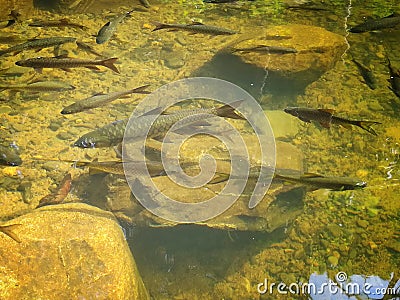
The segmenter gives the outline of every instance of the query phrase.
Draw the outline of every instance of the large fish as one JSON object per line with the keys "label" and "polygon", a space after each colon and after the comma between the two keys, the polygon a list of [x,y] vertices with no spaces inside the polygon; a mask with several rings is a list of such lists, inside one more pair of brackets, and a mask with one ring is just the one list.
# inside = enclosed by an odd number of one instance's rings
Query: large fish
{"label": "large fish", "polygon": [[360,189],[366,187],[367,183],[356,178],[346,177],[332,177],[320,175],[319,174],[307,173],[300,175],[296,176],[292,175],[281,175],[275,172],[274,176],[274,180],[280,180],[290,182],[308,186],[310,190],[323,189],[327,189],[336,191],[349,190]]}
{"label": "large fish", "polygon": [[235,34],[238,32],[228,29],[214,26],[206,25],[202,23],[198,22],[194,22],[190,24],[168,24],[157,22],[152,22],[156,27],[151,31],[155,31],[163,29],[169,29],[172,31],[178,30],[182,30],[189,31],[193,33],[199,33],[215,35],[230,35]]}
{"label": "large fish", "polygon": [[378,19],[367,20],[367,21],[352,28],[349,31],[353,33],[361,33],[371,31],[384,29],[388,28],[392,28],[400,24],[400,15],[395,13],[386,17]]}
{"label": "large fish", "polygon": [[12,147],[7,147],[0,145],[0,165],[17,166],[21,165],[22,163],[22,161],[18,154],[16,153],[15,149],[10,148]]}
{"label": "large fish", "polygon": [[102,27],[99,31],[96,37],[96,43],[98,44],[102,44],[108,41],[114,34],[116,30],[118,25],[128,16],[134,11],[132,10],[128,12],[127,12],[116,17],[110,21],[109,21],[104,25]]}
{"label": "large fish", "polygon": [[344,127],[350,127],[350,124],[361,128],[376,136],[377,135],[371,126],[375,124],[381,124],[380,122],[370,121],[362,121],[350,120],[334,116],[334,110],[328,109],[317,109],[297,107],[289,107],[284,109],[285,112],[294,116],[305,122],[309,123],[312,121],[318,122],[322,126],[329,129],[331,124],[340,125]]}
{"label": "large fish", "polygon": [[123,140],[124,136],[131,141],[142,138],[149,127],[150,129],[146,137],[156,139],[166,134],[165,133],[170,129],[172,125],[181,120],[182,120],[181,126],[192,124],[204,120],[207,116],[207,114],[236,119],[244,119],[233,110],[243,101],[237,101],[230,104],[218,108],[206,109],[187,109],[178,111],[172,114],[158,116],[158,117],[154,123],[152,121],[155,116],[149,115],[153,112],[149,112],[135,119],[135,124],[131,125],[125,134],[125,131],[128,119],[123,120],[111,123],[84,135],[77,140],[73,145],[77,147],[83,148],[106,147],[118,145]]}
{"label": "large fish", "polygon": [[251,52],[255,52],[271,54],[286,54],[295,53],[299,52],[296,49],[288,47],[273,46],[259,45],[258,46],[246,48],[236,48],[231,51],[236,52],[242,52],[246,53]]}
{"label": "large fish", "polygon": [[392,66],[390,61],[388,57],[388,66],[390,73],[390,79],[388,80],[391,85],[390,89],[394,92],[396,96],[400,98],[400,70],[398,69],[396,69]]}
{"label": "large fish", "polygon": [[36,81],[38,82],[27,83],[29,84],[9,85],[0,85],[0,91],[7,90],[29,91],[30,92],[60,92],[64,91],[73,90],[75,89],[75,87],[71,85],[61,81]]}
{"label": "large fish", "polygon": [[145,94],[149,94],[151,92],[144,90],[150,85],[146,85],[133,89],[119,92],[115,92],[108,94],[101,94],[103,93],[96,94],[90,97],[74,103],[64,108],[61,112],[61,114],[71,114],[80,112],[94,108],[99,107],[120,98],[125,97],[130,94],[135,93]]}
{"label": "large fish", "polygon": [[59,27],[57,28],[64,27],[68,27],[82,29],[82,30],[87,29],[87,27],[83,25],[71,22],[68,19],[64,18],[63,19],[57,20],[46,20],[42,21],[42,20],[31,22],[33,23],[28,24],[28,26],[35,27]]}
{"label": "large fish", "polygon": [[83,67],[96,70],[100,69],[96,66],[103,66],[108,68],[117,73],[120,73],[114,64],[118,58],[110,58],[101,60],[81,59],[75,58],[71,58],[63,55],[56,57],[42,57],[32,58],[24,60],[18,61],[15,64],[19,66],[27,67],[31,67],[40,72],[44,68],[59,68],[64,70],[69,71],[70,68]]}
{"label": "large fish", "polygon": [[372,90],[376,89],[376,80],[374,75],[371,69],[363,64],[354,59],[352,60],[356,65],[365,82]]}
{"label": "large fish", "polygon": [[48,38],[36,39],[30,40],[24,43],[13,46],[6,49],[0,50],[0,56],[4,55],[8,53],[12,53],[16,54],[22,51],[27,50],[35,49],[39,50],[45,48],[59,46],[65,43],[72,43],[76,41],[76,38],[70,37],[50,37],[52,38]]}

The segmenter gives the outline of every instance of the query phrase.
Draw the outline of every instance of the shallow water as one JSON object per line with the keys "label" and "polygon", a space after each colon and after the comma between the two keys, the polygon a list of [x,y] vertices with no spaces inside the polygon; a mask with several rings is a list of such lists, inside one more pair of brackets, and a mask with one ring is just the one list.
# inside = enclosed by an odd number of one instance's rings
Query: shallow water
{"label": "shallow water", "polygon": [[[73,186],[67,201],[79,201],[114,210],[118,216],[146,287],[154,299],[258,299],[297,298],[301,295],[284,294],[275,288],[261,294],[257,288],[267,278],[269,283],[297,284],[311,282],[314,274],[325,274],[322,280],[338,282],[339,273],[344,272],[346,276],[377,276],[386,283],[400,279],[399,200],[400,100],[388,87],[389,73],[387,59],[399,70],[400,27],[380,31],[355,34],[347,32],[349,28],[364,21],[366,17],[383,17],[400,11],[399,1],[322,1],[309,4],[313,9],[287,8],[299,3],[269,2],[256,0],[222,4],[210,4],[199,1],[152,1],[149,10],[137,3],[132,4],[137,10],[120,23],[115,34],[106,44],[96,45],[94,36],[107,21],[132,8],[117,2],[100,2],[79,13],[64,14],[37,8],[28,15],[23,13],[16,25],[0,29],[0,35],[22,36],[26,39],[59,36],[73,36],[86,43],[105,57],[118,57],[119,74],[100,66],[100,72],[78,67],[69,72],[59,69],[44,69],[42,75],[29,68],[15,67],[16,61],[33,57],[66,54],[72,57],[96,59],[94,55],[78,49],[75,44],[64,44],[56,54],[51,47],[36,53],[32,50],[0,57],[0,85],[28,83],[33,80],[60,80],[77,87],[73,91],[30,93],[7,90],[0,92],[0,137],[4,145],[12,143],[18,146],[23,165],[16,167],[2,167],[0,181],[1,219],[7,220],[34,209],[41,198],[50,193],[68,171],[73,176]],[[151,91],[176,80],[195,76],[214,77],[229,81],[244,89],[260,103],[265,111],[280,111],[288,106],[335,109],[335,114],[345,118],[378,121],[383,124],[373,126],[378,135],[374,136],[361,129],[336,126],[327,129],[314,123],[305,123],[283,113],[270,122],[285,133],[278,135],[278,128],[274,128],[276,140],[296,147],[302,155],[302,171],[334,176],[357,177],[368,183],[366,189],[350,191],[329,191],[324,189],[308,192],[286,191],[286,185],[278,186],[278,193],[286,192],[281,210],[268,217],[275,227],[268,231],[260,215],[267,204],[254,213],[233,210],[241,217],[216,223],[175,225],[142,212],[138,204],[131,211],[130,193],[125,181],[117,176],[87,175],[87,169],[74,168],[68,161],[117,160],[114,148],[79,149],[71,145],[79,136],[101,126],[129,117],[141,94],[74,115],[61,115],[60,111],[67,105],[100,92],[105,93],[129,89],[149,84]],[[332,65],[326,69],[288,75],[270,62],[262,67],[249,64],[225,49],[239,38],[252,38],[275,26],[293,24],[321,27],[338,35],[344,46]],[[152,21],[184,24],[193,20],[238,31],[236,36],[212,36],[179,31],[151,31],[154,27]],[[187,199],[202,200],[213,196],[213,186],[189,191],[173,186],[165,178],[155,178],[156,182],[171,196],[183,201]],[[38,28],[26,26],[33,20],[65,19],[88,27],[84,30],[72,28]],[[376,78],[377,87],[374,91],[366,85],[351,58],[356,59],[371,68]],[[199,139],[184,153],[196,160],[214,142]],[[209,151],[224,159],[225,149],[218,144]],[[244,133],[253,134],[245,125],[235,120],[234,124]],[[290,40],[271,40],[272,45],[290,46]],[[313,299],[327,299],[329,292],[322,295],[311,295]],[[1,44],[1,50],[20,42]],[[269,54],[249,53],[255,57]],[[247,204],[248,198],[242,196],[241,201]],[[295,63],[287,65],[292,68],[298,67]]]}

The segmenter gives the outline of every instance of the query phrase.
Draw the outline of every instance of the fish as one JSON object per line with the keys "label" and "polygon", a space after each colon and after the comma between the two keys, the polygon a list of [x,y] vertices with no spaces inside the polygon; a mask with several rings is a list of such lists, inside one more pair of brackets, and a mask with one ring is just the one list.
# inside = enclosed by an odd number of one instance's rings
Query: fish
{"label": "fish", "polygon": [[205,3],[220,4],[233,3],[237,2],[239,0],[203,0],[204,4]]}
{"label": "fish", "polygon": [[388,66],[390,74],[390,79],[388,79],[388,80],[391,85],[388,89],[392,90],[395,95],[400,98],[400,71],[399,69],[395,69],[391,64],[391,62],[388,57],[387,59],[388,61]]}
{"label": "fish", "polygon": [[332,177],[311,173],[305,173],[301,175],[281,175],[275,172],[274,176],[274,180],[279,180],[286,181],[308,186],[312,190],[323,189],[327,189],[335,191],[352,190],[365,188],[367,185],[367,183],[357,178],[347,177]]}
{"label": "fish", "polygon": [[96,37],[96,43],[98,44],[102,44],[108,41],[114,34],[116,30],[118,25],[128,16],[134,11],[132,10],[120,15],[109,21],[105,24],[102,27],[98,32],[97,36]]}
{"label": "fish", "polygon": [[231,51],[234,52],[261,52],[271,54],[286,54],[295,53],[299,52],[296,49],[288,47],[273,46],[259,45],[258,46],[246,48],[236,48]]}
{"label": "fish", "polygon": [[38,82],[27,83],[29,84],[9,85],[0,85],[0,91],[9,90],[29,91],[30,92],[60,92],[64,91],[73,90],[75,89],[75,87],[71,85],[61,81],[36,81]]}
{"label": "fish", "polygon": [[13,232],[13,228],[14,229],[22,225],[23,224],[13,224],[9,225],[0,225],[0,231],[7,235],[14,240],[19,243],[21,243],[21,241],[17,235]]}
{"label": "fish", "polygon": [[51,205],[63,203],[65,199],[69,193],[71,189],[72,182],[72,178],[70,173],[67,173],[57,187],[55,191],[48,195],[40,199],[38,206],[36,208],[42,207],[47,205]]}
{"label": "fish", "polygon": [[69,19],[65,18],[62,19],[58,20],[41,20],[35,21],[29,24],[28,25],[28,26],[33,27],[58,27],[58,28],[62,27],[66,27],[77,28],[83,30],[85,30],[89,28],[83,25],[71,22],[70,21]]}
{"label": "fish", "polygon": [[324,6],[320,5],[314,5],[305,4],[301,5],[285,5],[283,6],[287,9],[296,10],[302,10],[319,11],[330,11],[330,9]]}
{"label": "fish", "polygon": [[11,166],[18,166],[22,164],[22,160],[16,152],[16,150],[11,148],[12,147],[8,147],[1,145],[0,146],[0,165]]}
{"label": "fish", "polygon": [[122,142],[125,136],[130,142],[144,137],[144,135],[148,128],[152,128],[148,131],[147,138],[158,139],[166,133],[172,125],[181,120],[184,119],[182,125],[189,125],[203,120],[208,117],[204,114],[212,114],[217,116],[235,119],[245,119],[235,112],[235,107],[239,106],[242,100],[240,100],[218,108],[204,109],[187,109],[181,110],[172,114],[160,115],[154,123],[152,121],[154,117],[149,114],[154,114],[153,110],[135,119],[135,123],[131,125],[125,133],[126,126],[129,120],[129,119],[120,120],[104,126],[81,136],[77,141],[73,143],[73,146],[83,148],[94,148],[115,146]]}
{"label": "fish", "polygon": [[368,20],[365,22],[361,24],[355,26],[350,29],[349,32],[354,33],[360,33],[383,29],[392,28],[400,24],[400,15],[395,13],[392,14],[383,18],[377,19]]}
{"label": "fish", "polygon": [[95,70],[99,70],[98,66],[102,66],[106,67],[119,74],[120,73],[114,64],[118,58],[114,58],[116,57],[106,59],[98,60],[85,59],[71,58],[64,55],[54,57],[41,57],[31,58],[24,60],[17,61],[15,64],[19,66],[27,67],[31,67],[40,73],[43,68],[59,68],[64,70],[68,72],[70,68],[83,67]]}
{"label": "fish", "polygon": [[64,108],[61,112],[61,114],[71,114],[80,112],[94,108],[99,107],[120,98],[125,97],[130,94],[134,93],[147,94],[152,93],[145,90],[150,85],[145,85],[127,91],[115,92],[107,94],[99,93],[94,95],[90,97],[74,103]]}
{"label": "fish", "polygon": [[356,65],[365,82],[369,87],[369,88],[373,90],[376,89],[377,86],[376,79],[371,69],[363,64],[354,59],[351,60],[356,64]]}
{"label": "fish", "polygon": [[157,22],[152,22],[156,27],[151,31],[155,31],[163,29],[169,29],[172,31],[178,30],[182,30],[189,31],[193,33],[199,33],[215,35],[230,35],[238,33],[238,32],[228,29],[214,26],[206,25],[200,22],[194,22],[190,24],[169,24]]}
{"label": "fish", "polygon": [[[124,168],[129,168],[129,172],[133,170],[139,175],[144,175],[146,171],[140,169],[141,164],[139,162],[131,161],[109,161],[99,162],[97,159],[91,162],[76,162],[73,166],[82,167],[89,167],[89,174],[91,175],[103,173],[119,175],[125,175]],[[155,177],[167,175],[162,164],[160,161],[151,161],[147,160],[146,163],[148,171],[151,177]]]}
{"label": "fish", "polygon": [[334,116],[334,110],[330,109],[319,109],[296,107],[289,107],[284,109],[285,112],[294,116],[305,122],[309,123],[312,121],[318,122],[322,126],[326,128],[330,128],[330,125],[333,124],[340,125],[347,128],[353,125],[359,127],[376,136],[378,136],[371,126],[375,124],[381,124],[380,122],[370,121],[362,121],[350,120]]}
{"label": "fish", "polygon": [[10,47],[6,49],[0,50],[0,56],[10,53],[14,53],[14,55],[19,53],[25,50],[34,50],[32,49],[40,50],[44,48],[53,47],[59,46],[66,43],[72,43],[76,41],[76,38],[70,37],[52,37],[48,38],[36,39],[29,40],[26,42]]}
{"label": "fish", "polygon": [[17,42],[21,42],[25,40],[24,38],[18,35],[0,35],[0,43],[3,44],[12,44]]}

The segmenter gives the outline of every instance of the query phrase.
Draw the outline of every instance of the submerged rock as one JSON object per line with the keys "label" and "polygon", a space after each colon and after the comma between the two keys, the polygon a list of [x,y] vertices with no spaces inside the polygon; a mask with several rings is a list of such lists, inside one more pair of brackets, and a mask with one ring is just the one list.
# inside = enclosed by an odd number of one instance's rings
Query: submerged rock
{"label": "submerged rock", "polygon": [[[342,55],[346,48],[345,41],[343,37],[319,27],[296,24],[277,26],[268,29],[263,33],[252,38],[240,41],[233,46],[234,55],[238,56],[246,63],[251,64],[259,68],[268,70],[279,74],[279,76],[293,80],[300,85],[306,85],[318,79],[323,73],[332,68]],[[263,51],[235,51],[234,49],[244,49],[253,48],[262,45],[295,49],[297,53],[278,54],[270,53]]]}
{"label": "submerged rock", "polygon": [[112,214],[85,204],[65,204],[45,207],[10,221],[9,224],[22,224],[12,231],[21,240],[20,244],[1,232],[0,263],[2,267],[0,271],[0,299],[145,299],[150,299],[145,288],[121,229]]}

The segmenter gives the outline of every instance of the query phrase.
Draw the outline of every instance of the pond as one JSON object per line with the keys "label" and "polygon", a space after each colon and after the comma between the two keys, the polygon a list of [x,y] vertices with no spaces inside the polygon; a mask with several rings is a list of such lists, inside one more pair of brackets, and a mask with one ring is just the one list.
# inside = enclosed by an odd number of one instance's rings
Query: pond
{"label": "pond", "polygon": [[[400,3],[396,1],[335,1],[198,0],[72,1],[0,1],[0,202],[2,270],[0,277],[1,299],[61,299],[70,298],[132,299],[398,299],[400,284],[400,181],[400,58]],[[110,238],[110,254],[116,262],[122,249],[120,264],[133,265],[126,272],[137,281],[138,293],[129,291],[130,282],[117,287],[117,274],[108,286],[99,280],[113,277],[106,260],[88,260],[103,250],[90,242],[103,240],[106,235]],[[109,218],[122,238],[121,247],[115,245],[114,233],[98,229],[96,218]],[[49,281],[46,288],[32,279],[41,271],[54,273],[61,286]],[[89,214],[93,227],[87,224],[74,214]],[[167,131],[172,131],[172,140],[163,139]],[[45,213],[62,213],[58,219]],[[52,268],[54,254],[58,265]]]}

